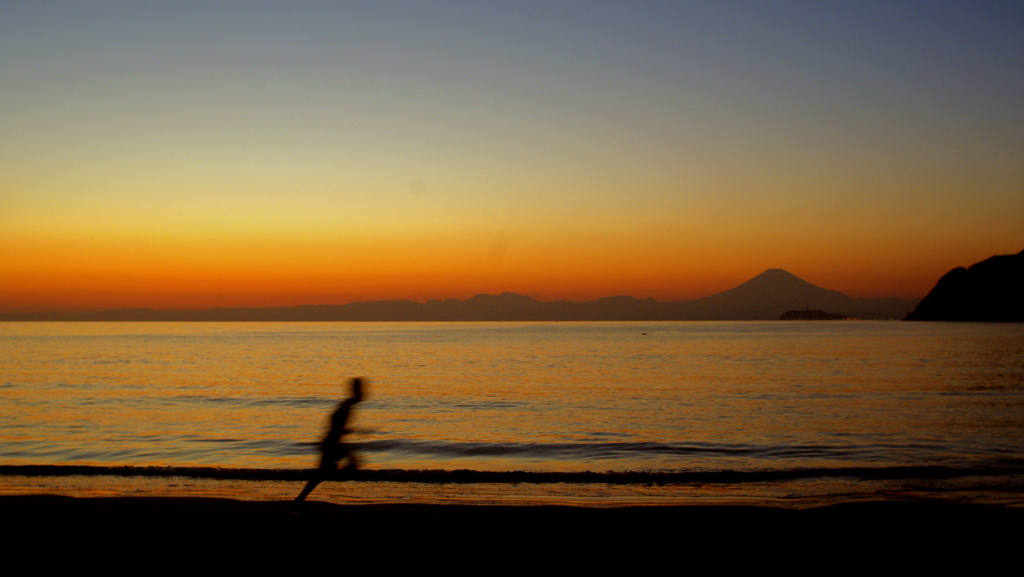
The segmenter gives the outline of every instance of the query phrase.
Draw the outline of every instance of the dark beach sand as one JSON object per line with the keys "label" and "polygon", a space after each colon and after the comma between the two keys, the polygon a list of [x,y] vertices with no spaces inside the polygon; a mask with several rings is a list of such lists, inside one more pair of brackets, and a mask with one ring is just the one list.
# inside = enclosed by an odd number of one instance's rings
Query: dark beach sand
{"label": "dark beach sand", "polygon": [[256,501],[187,497],[68,497],[36,495],[0,497],[0,518],[9,535],[4,541],[8,559],[26,559],[35,566],[165,573],[334,572],[369,571],[406,574],[458,573],[531,575],[552,573],[583,574],[747,573],[792,572],[883,574],[995,573],[1019,562],[1024,509],[992,506],[925,502],[879,502],[849,503],[799,510],[772,507],[719,505],[618,507],[442,505],[404,504],[343,505],[312,501],[298,514],[289,501]]}
{"label": "dark beach sand", "polygon": [[[342,571],[354,558],[371,558],[381,569],[400,562],[487,572],[511,566],[523,572],[555,563],[555,569],[601,571],[609,564],[631,572],[663,572],[667,563],[677,570],[721,571],[738,566],[758,570],[771,566],[833,571],[851,566],[873,571],[898,559],[902,570],[997,569],[996,560],[1015,560],[1024,532],[1024,507],[954,501],[950,498],[863,501],[851,496],[836,504],[773,506],[771,501],[742,504],[713,501],[663,505],[615,506],[614,500],[592,499],[582,506],[561,504],[473,504],[471,482],[524,483],[600,482],[611,485],[680,480],[675,476],[635,474],[548,474],[423,471],[361,471],[347,476],[384,483],[427,483],[440,494],[465,495],[468,502],[443,504],[396,502],[366,504],[327,502],[315,493],[299,511],[287,499],[241,500],[200,496],[179,491],[212,489],[197,481],[208,478],[212,483],[253,482],[290,483],[286,496],[297,493],[307,472],[262,470],[77,467],[0,467],[11,481],[0,498],[0,519],[7,530],[6,550],[23,554],[51,545],[53,556],[103,568],[113,559],[145,565],[173,563],[187,569],[217,560],[225,569],[237,563],[259,566],[266,559],[305,564],[317,571],[320,562],[339,563]],[[37,491],[41,487],[61,491],[60,478],[96,495],[113,489],[119,496],[67,496]],[[867,471],[883,478],[907,476],[903,470]],[[935,478],[957,477],[958,471],[924,471]],[[50,551],[27,554],[48,563]],[[259,497],[261,488],[254,485],[246,496]],[[928,476],[914,469],[914,479]]]}
{"label": "dark beach sand", "polygon": [[875,550],[907,551],[907,547],[955,545],[954,553],[982,547],[994,551],[1016,550],[1024,527],[1024,508],[938,502],[883,501],[839,504],[798,510],[763,506],[710,505],[619,507],[446,505],[402,504],[345,505],[311,501],[297,513],[289,501],[257,501],[188,497],[106,497],[78,498],[48,495],[0,496],[0,515],[5,526],[19,529],[22,538],[32,539],[32,535],[75,535],[75,540],[112,542],[143,538],[156,547],[175,547],[188,540],[227,542],[233,540],[292,543],[332,541],[405,547],[409,543],[485,547],[580,548],[596,553],[609,544],[652,547],[650,553],[669,554],[665,547],[741,546],[759,545],[840,548],[871,543]]}

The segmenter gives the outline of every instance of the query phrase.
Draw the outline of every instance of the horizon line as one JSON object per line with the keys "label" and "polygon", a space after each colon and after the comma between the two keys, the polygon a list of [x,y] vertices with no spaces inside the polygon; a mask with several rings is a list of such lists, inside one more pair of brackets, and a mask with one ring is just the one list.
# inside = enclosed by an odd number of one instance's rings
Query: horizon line
{"label": "horizon line", "polygon": [[99,308],[81,308],[17,310],[0,308],[0,316],[83,314],[134,311],[196,313],[223,310],[259,310],[292,309],[307,307],[343,307],[357,304],[407,302],[424,305],[434,302],[464,302],[481,296],[498,297],[505,295],[512,295],[525,298],[541,304],[554,303],[584,304],[597,302],[605,299],[626,298],[666,305],[678,304],[697,301],[715,296],[733,290],[768,274],[779,272],[820,290],[834,292],[851,299],[862,300],[890,300],[907,302],[923,300],[924,295],[912,296],[854,297],[841,292],[816,285],[782,268],[769,268],[729,288],[695,298],[661,301],[651,297],[638,297],[627,294],[618,294],[603,296],[587,300],[567,300],[563,299],[539,300],[532,294],[525,294],[512,291],[504,291],[494,294],[485,292],[477,293],[462,299],[454,297],[417,300],[409,298],[375,299],[354,300],[343,303],[317,303],[309,302],[300,304],[261,306],[247,306],[241,305],[192,308],[159,308],[143,306],[127,306]]}

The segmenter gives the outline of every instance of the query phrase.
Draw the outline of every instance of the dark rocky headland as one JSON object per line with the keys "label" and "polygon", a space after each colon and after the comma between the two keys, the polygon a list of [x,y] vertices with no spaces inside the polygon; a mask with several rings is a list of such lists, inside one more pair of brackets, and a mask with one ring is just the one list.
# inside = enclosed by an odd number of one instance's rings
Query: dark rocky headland
{"label": "dark rocky headland", "polygon": [[1024,322],[1024,250],[1014,255],[1001,255],[992,257],[966,268],[957,267],[940,278],[936,285],[911,313],[907,315],[906,320],[1005,322]]}

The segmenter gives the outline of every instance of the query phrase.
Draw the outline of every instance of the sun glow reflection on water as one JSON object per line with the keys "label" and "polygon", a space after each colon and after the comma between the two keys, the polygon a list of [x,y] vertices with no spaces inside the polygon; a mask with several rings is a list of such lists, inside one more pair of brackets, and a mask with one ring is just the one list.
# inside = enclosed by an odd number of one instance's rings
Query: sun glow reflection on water
{"label": "sun glow reflection on water", "polygon": [[356,413],[354,442],[361,443],[365,463],[372,468],[423,468],[505,470],[737,470],[859,466],[940,465],[972,467],[1021,462],[1024,457],[1024,328],[1018,325],[870,322],[793,323],[771,322],[664,322],[648,323],[0,323],[1,462],[7,464],[198,465],[229,467],[306,468],[313,464],[324,417],[341,396],[344,379],[357,374],[370,378],[369,396]]}

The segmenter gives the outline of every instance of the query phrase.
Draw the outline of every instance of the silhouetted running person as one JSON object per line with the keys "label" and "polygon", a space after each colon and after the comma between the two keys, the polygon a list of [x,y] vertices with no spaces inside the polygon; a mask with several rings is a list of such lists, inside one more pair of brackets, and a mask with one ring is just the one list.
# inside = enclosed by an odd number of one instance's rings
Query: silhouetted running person
{"label": "silhouetted running person", "polygon": [[346,427],[353,406],[362,400],[362,380],[357,377],[350,380],[351,397],[340,403],[331,416],[329,429],[322,443],[322,456],[319,468],[295,500],[299,504],[333,471],[337,469],[338,462],[347,457],[349,461],[347,469],[354,470],[358,468],[358,462],[350,447],[341,441],[343,436],[350,432]]}

